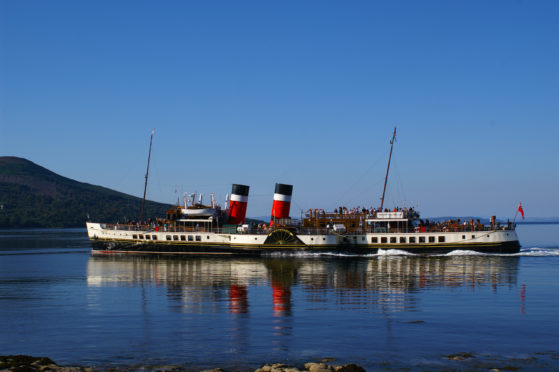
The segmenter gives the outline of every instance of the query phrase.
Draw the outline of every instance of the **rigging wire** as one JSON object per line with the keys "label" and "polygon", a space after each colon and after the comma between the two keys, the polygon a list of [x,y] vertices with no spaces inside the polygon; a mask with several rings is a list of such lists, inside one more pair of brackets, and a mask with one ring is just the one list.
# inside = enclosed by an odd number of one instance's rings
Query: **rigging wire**
{"label": "rigging wire", "polygon": [[[372,170],[378,166],[383,160],[386,155],[384,154],[378,154],[376,159],[361,173],[359,177],[342,192],[337,199],[341,204],[354,203],[359,199],[363,200],[363,196],[370,198],[370,192],[371,183],[365,182],[363,190],[357,193],[350,193],[360,184],[361,184],[366,177],[373,173]],[[355,195],[355,197],[351,197],[348,199],[347,195]]]}

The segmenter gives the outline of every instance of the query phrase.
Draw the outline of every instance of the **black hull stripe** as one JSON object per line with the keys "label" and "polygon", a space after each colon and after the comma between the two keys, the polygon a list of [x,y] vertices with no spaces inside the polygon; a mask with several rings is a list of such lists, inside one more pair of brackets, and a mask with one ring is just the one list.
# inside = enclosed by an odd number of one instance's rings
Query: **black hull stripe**
{"label": "black hull stripe", "polygon": [[223,254],[257,252],[263,253],[293,251],[306,251],[311,252],[322,251],[367,254],[375,254],[379,249],[386,250],[399,250],[419,254],[442,254],[457,250],[468,250],[485,253],[519,253],[520,245],[518,241],[512,241],[497,243],[490,243],[438,244],[424,244],[420,245],[400,244],[370,244],[354,245],[350,244],[330,245],[314,245],[310,246],[298,244],[270,244],[256,245],[201,242],[159,242],[155,243],[135,242],[123,240],[100,239],[91,240],[93,251],[152,253],[202,253]]}

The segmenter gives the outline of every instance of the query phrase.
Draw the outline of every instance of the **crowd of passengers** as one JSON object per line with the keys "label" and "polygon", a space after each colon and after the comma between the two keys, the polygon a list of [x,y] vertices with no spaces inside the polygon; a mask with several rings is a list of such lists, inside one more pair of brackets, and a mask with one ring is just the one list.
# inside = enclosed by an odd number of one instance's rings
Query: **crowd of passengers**
{"label": "crowd of passengers", "polygon": [[[456,220],[450,219],[448,221],[430,222],[427,218],[425,221],[421,220],[415,230],[418,232],[435,232],[458,231],[481,231],[489,229],[494,230],[500,230],[504,228],[499,221],[496,222],[494,216],[492,216],[490,226],[486,226],[480,222],[480,219],[473,220],[471,217],[469,221],[465,220],[457,219]],[[511,223],[509,219],[506,225],[506,229],[511,229]]]}
{"label": "crowd of passengers", "polygon": [[379,208],[367,208],[358,206],[354,208],[349,209],[343,205],[338,208],[334,208],[334,214],[342,214],[346,215],[349,214],[362,214],[373,215],[379,212],[403,212],[404,216],[415,213],[413,207],[407,208],[403,208],[397,207],[393,208],[393,210],[386,208],[383,210]]}

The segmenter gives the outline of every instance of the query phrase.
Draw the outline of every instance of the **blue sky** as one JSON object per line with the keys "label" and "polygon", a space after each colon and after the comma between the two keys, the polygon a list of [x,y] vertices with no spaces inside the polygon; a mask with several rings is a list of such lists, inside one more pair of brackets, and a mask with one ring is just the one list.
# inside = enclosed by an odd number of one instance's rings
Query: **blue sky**
{"label": "blue sky", "polygon": [[292,217],[309,208],[333,209],[338,206],[374,206],[379,204],[393,126],[399,126],[385,204],[417,206],[424,216],[468,215],[512,217],[520,200],[528,216],[559,216],[559,21],[559,1],[55,1],[48,1],[0,1],[0,155],[22,156],[64,176],[141,196],[151,129],[156,127],[148,197],[166,203],[177,199],[174,191],[214,193],[221,201],[234,183],[251,185],[248,210],[250,216],[270,215],[275,182],[294,184]]}

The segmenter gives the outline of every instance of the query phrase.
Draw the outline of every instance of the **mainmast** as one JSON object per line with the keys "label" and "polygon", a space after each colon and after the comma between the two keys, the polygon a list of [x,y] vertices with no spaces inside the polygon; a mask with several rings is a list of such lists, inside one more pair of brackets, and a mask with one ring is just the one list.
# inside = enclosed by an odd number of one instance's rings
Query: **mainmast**
{"label": "mainmast", "polygon": [[385,196],[385,193],[387,182],[389,171],[393,147],[394,141],[395,143],[396,131],[396,126],[394,129],[393,136],[390,142],[391,145],[389,159],[385,178],[383,192],[381,202],[380,211],[384,210],[383,209],[383,205]]}
{"label": "mainmast", "polygon": [[149,172],[150,161],[153,137],[155,130],[154,128],[151,133],[150,139],[150,143],[148,156],[147,169],[145,177],[145,184],[143,197],[141,210],[140,219],[140,223],[142,223],[144,211],[146,195],[147,187]]}

